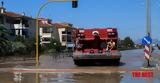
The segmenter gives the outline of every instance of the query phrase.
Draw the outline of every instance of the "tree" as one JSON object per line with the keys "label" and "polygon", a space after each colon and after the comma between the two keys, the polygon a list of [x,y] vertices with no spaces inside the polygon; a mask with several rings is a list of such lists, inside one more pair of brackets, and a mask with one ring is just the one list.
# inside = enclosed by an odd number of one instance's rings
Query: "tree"
{"label": "tree", "polygon": [[26,47],[22,42],[18,41],[14,42],[10,42],[12,43],[12,52],[15,54],[23,55],[26,54]]}
{"label": "tree", "polygon": [[8,50],[7,51],[8,47],[8,41],[7,37],[8,33],[7,30],[3,24],[0,24],[0,51],[1,55],[5,55],[6,54]]}
{"label": "tree", "polygon": [[126,48],[134,48],[134,43],[131,38],[127,36],[127,37],[124,38],[124,40],[121,40],[121,47]]}
{"label": "tree", "polygon": [[31,52],[35,52],[35,38],[26,38],[24,42],[23,42],[26,47],[27,54],[31,54]]}
{"label": "tree", "polygon": [[[14,46],[17,47],[16,52],[20,53],[20,54],[31,54],[31,52],[35,51],[35,38],[24,38],[23,36],[18,36],[15,39],[12,44],[14,44],[11,46],[16,45],[16,43],[19,43],[19,45],[16,46]],[[19,48],[21,48],[19,49]],[[18,51],[18,50],[20,50]]]}

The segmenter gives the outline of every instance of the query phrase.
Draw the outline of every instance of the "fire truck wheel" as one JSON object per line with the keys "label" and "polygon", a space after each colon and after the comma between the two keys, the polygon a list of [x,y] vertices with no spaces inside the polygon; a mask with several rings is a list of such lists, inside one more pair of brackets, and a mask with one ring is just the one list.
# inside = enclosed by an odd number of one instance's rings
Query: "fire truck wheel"
{"label": "fire truck wheel", "polygon": [[78,66],[83,66],[82,63],[83,65],[82,61],[78,60],[74,60],[74,64]]}
{"label": "fire truck wheel", "polygon": [[114,63],[117,67],[120,63],[120,59],[115,59],[114,62]]}

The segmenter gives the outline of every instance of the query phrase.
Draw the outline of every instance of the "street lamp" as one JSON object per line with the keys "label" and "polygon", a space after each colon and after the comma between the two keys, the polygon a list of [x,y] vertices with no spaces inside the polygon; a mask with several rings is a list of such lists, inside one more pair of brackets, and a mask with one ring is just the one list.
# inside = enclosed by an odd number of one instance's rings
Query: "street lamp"
{"label": "street lamp", "polygon": [[39,54],[38,49],[39,51],[39,45],[38,47],[39,43],[39,29],[38,26],[39,28],[38,22],[38,18],[42,9],[48,4],[52,2],[72,2],[72,8],[77,8],[78,2],[78,0],[48,0],[48,1],[41,5],[36,16],[36,66],[40,65],[39,64]]}

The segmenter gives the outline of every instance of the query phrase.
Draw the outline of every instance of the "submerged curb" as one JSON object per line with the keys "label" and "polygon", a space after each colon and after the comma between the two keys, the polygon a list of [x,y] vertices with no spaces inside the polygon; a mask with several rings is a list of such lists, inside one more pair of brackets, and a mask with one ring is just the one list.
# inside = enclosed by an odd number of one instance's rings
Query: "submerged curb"
{"label": "submerged curb", "polygon": [[24,73],[87,73],[94,74],[98,73],[96,74],[100,73],[103,74],[101,73],[105,74],[118,73],[123,73],[121,74],[129,72],[130,73],[134,71],[141,71],[139,72],[146,71],[151,71],[149,70],[108,70],[110,69],[106,70],[102,70],[88,69],[31,69],[19,68],[15,68],[11,71],[15,72]]}

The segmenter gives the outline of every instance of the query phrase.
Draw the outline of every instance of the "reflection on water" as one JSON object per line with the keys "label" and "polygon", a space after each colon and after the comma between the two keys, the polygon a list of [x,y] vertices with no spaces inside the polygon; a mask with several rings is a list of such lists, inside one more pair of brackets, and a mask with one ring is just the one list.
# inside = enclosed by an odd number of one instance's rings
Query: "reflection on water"
{"label": "reflection on water", "polygon": [[80,74],[64,73],[55,74],[51,73],[35,73],[37,74],[29,73],[0,73],[1,74],[0,77],[0,83],[119,83],[121,81],[122,75],[120,74],[115,74],[117,73],[113,74]]}
{"label": "reflection on water", "polygon": [[121,79],[120,74],[71,74],[68,73],[64,74],[40,74],[41,78],[40,78],[42,83],[103,83],[101,82],[107,83],[105,82],[114,83],[119,83]]}
{"label": "reflection on water", "polygon": [[77,82],[75,83],[103,83],[101,82],[106,83],[119,83],[120,82],[122,77],[121,74],[116,73],[114,74],[74,74],[74,78]]}
{"label": "reflection on water", "polygon": [[62,74],[61,73],[57,74],[40,74],[40,81],[43,83],[75,83],[75,80],[73,78],[73,74],[66,73]]}
{"label": "reflection on water", "polygon": [[141,78],[143,77],[137,78],[133,78],[131,74],[129,73],[121,74],[117,73],[107,74],[89,74],[81,73],[77,74],[69,73],[61,73],[57,74],[51,73],[0,73],[0,83],[159,83],[160,79],[156,78],[157,77],[151,78]]}
{"label": "reflection on water", "polygon": [[35,74],[26,74],[12,73],[8,73],[4,72],[2,73],[1,71],[0,76],[0,83],[35,83]]}

